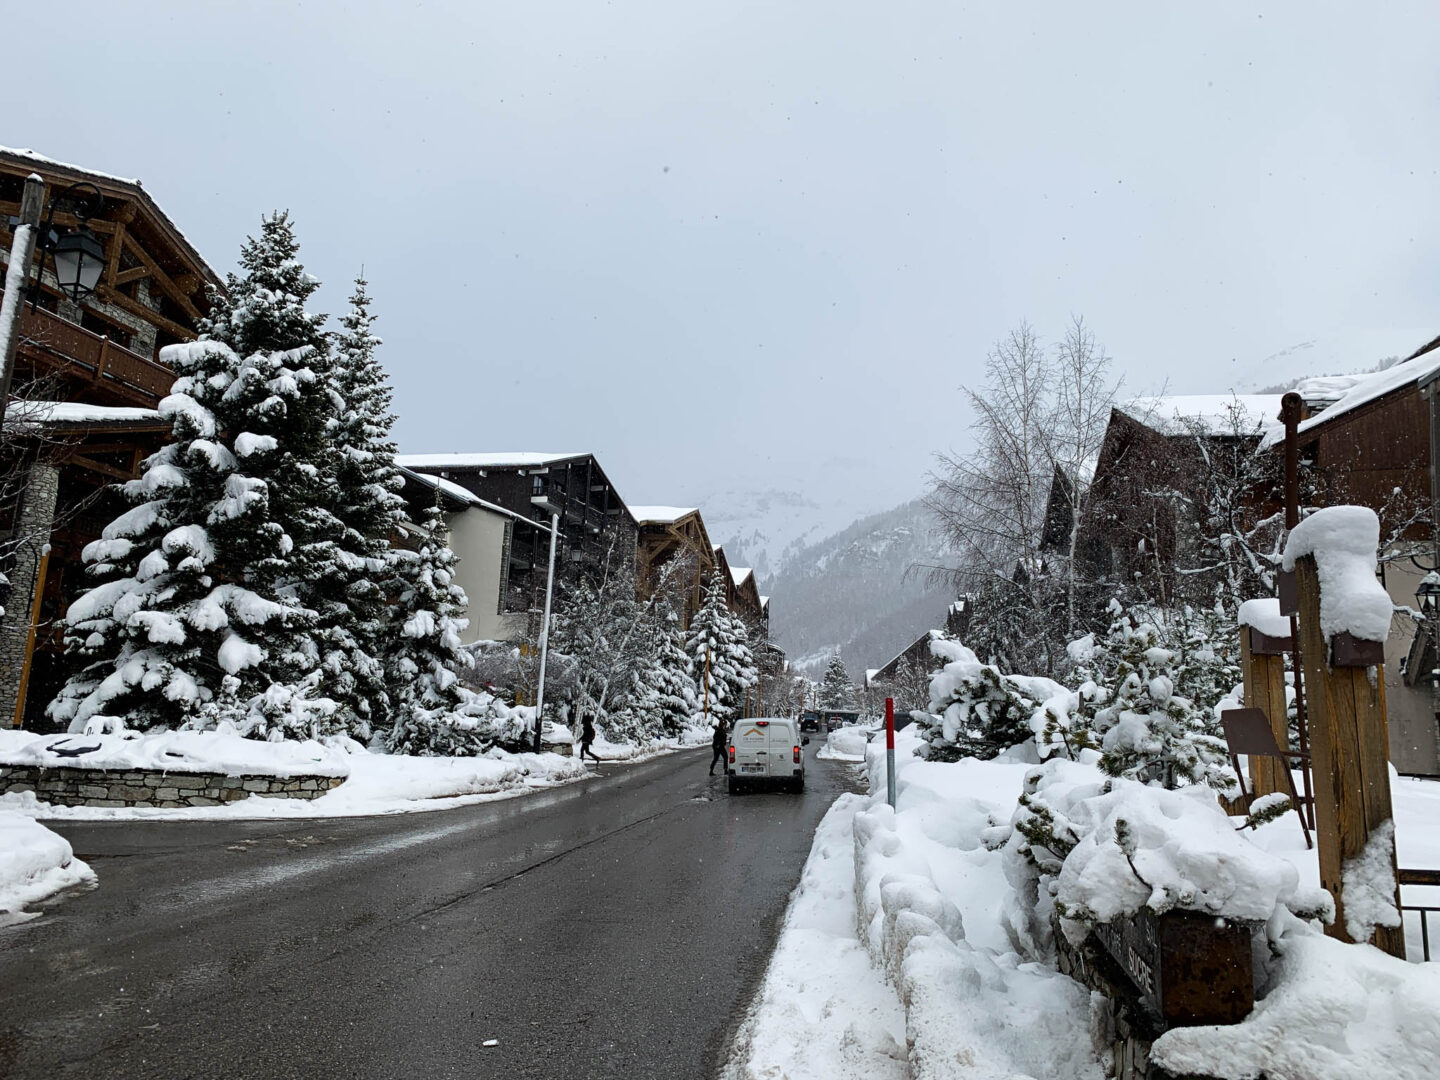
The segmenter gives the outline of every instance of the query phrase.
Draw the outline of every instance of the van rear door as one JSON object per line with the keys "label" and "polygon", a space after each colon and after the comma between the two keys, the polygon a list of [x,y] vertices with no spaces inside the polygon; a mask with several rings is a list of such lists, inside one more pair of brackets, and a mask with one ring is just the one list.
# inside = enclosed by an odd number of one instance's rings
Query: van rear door
{"label": "van rear door", "polygon": [[[772,753],[770,731],[771,726],[769,720],[743,719],[737,721],[732,732],[732,744],[735,748],[735,775],[742,777],[764,777],[772,774],[771,763]],[[775,762],[778,767],[782,759],[776,757]]]}

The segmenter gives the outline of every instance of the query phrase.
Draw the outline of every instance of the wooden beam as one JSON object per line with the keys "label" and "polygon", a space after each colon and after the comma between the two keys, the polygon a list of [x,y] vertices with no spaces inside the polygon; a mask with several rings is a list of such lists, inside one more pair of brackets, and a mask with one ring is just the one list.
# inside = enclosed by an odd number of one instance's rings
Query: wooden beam
{"label": "wooden beam", "polygon": [[176,322],[136,301],[118,290],[102,286],[97,293],[101,300],[114,305],[152,324],[173,334],[183,340],[193,340],[196,336],[196,330]]}
{"label": "wooden beam", "polygon": [[134,479],[134,475],[114,466],[94,460],[78,453],[73,453],[63,459],[64,463],[107,476],[117,480],[126,481]]}
{"label": "wooden beam", "polygon": [[119,222],[117,226],[117,230],[109,249],[104,278],[107,285],[115,288],[124,241],[127,234],[125,222]]}
{"label": "wooden beam", "polygon": [[13,726],[17,728],[22,724],[40,616],[40,611],[50,555],[48,544],[40,557],[32,600],[30,625],[27,634],[13,720]]}
{"label": "wooden beam", "polygon": [[122,287],[134,281],[150,276],[151,272],[149,268],[143,265],[125,270],[115,275],[113,280],[108,283],[113,287]]}
{"label": "wooden beam", "polygon": [[127,233],[122,239],[128,245],[131,252],[141,263],[150,269],[155,282],[172,300],[178,304],[194,319],[201,319],[201,314],[192,301],[170,278],[148,253]]}

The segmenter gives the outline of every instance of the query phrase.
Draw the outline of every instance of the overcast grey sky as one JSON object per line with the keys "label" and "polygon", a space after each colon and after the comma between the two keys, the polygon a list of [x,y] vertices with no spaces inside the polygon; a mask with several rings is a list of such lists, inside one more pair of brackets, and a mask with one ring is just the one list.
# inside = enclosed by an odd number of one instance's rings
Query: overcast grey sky
{"label": "overcast grey sky", "polygon": [[[280,206],[296,216],[306,263],[325,283],[318,307],[337,313],[362,262],[371,281],[405,450],[593,449],[630,502],[690,503],[719,488],[756,485],[852,494],[859,513],[919,492],[932,450],[965,445],[959,385],[976,378],[988,344],[1024,317],[1053,338],[1072,312],[1084,314],[1136,391],[1210,392],[1271,381],[1257,362],[1286,347],[1318,339],[1356,368],[1385,342],[1440,333],[1440,3],[1167,4],[656,0],[334,4],[69,1],[7,10],[10,105],[0,142],[140,179],[213,263],[226,270],[262,212]],[[1320,352],[1274,364],[1277,376],[1301,372]]]}

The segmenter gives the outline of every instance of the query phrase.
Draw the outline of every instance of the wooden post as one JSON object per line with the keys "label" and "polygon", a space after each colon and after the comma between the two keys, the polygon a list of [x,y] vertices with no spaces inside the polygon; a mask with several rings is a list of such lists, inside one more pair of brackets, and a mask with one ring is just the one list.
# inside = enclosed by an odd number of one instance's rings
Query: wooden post
{"label": "wooden post", "polygon": [[[1258,633],[1253,627],[1241,626],[1239,630],[1240,637],[1245,706],[1259,709],[1266,714],[1278,747],[1283,750],[1289,749],[1289,738],[1284,649],[1289,644],[1287,639],[1281,648],[1272,648],[1271,643],[1277,640]],[[1289,793],[1290,789],[1281,773],[1286,764],[1273,758],[1251,757],[1249,761],[1251,792],[1256,797],[1278,792]]]}
{"label": "wooden post", "polygon": [[[1393,819],[1390,785],[1383,663],[1352,667],[1332,662],[1331,644],[1323,638],[1320,626],[1320,585],[1314,556],[1296,559],[1301,654],[1303,658],[1315,792],[1315,813],[1321,884],[1336,900],[1336,919],[1325,932],[1343,941],[1352,941],[1346,930],[1342,881],[1344,863],[1360,855],[1375,832]],[[1403,927],[1376,928],[1370,942],[1396,957],[1405,957]],[[1392,874],[1396,865],[1393,838],[1389,851]],[[1376,646],[1368,661],[1380,653],[1379,642]],[[1398,885],[1394,900],[1399,905]]]}

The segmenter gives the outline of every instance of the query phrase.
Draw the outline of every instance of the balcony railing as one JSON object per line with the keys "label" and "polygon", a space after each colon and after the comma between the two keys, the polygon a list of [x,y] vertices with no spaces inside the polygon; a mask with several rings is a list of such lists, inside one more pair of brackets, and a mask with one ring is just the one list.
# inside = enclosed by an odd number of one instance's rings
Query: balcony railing
{"label": "balcony railing", "polygon": [[20,345],[33,359],[57,369],[66,377],[79,377],[145,406],[152,407],[169,392],[176,376],[169,368],[46,310],[27,307],[23,310]]}

